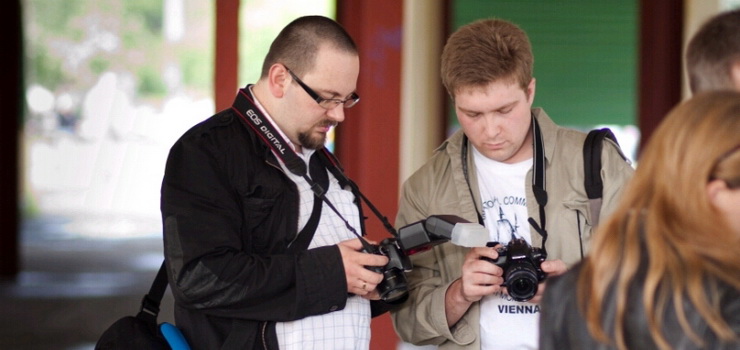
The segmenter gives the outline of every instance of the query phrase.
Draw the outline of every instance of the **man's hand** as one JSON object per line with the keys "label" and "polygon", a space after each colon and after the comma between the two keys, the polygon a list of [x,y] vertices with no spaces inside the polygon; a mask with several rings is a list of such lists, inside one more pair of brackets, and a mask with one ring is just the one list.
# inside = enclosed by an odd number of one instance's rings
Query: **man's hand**
{"label": "man's hand", "polygon": [[[565,263],[561,260],[557,259],[558,260],[547,260],[541,263],[541,270],[548,274],[548,278],[551,277],[563,274],[567,271],[567,267]],[[542,298],[544,291],[545,291],[547,279],[546,278],[543,282],[538,285],[538,290],[536,294],[529,302],[534,303],[539,303]]]}
{"label": "man's hand", "polygon": [[495,248],[487,247],[478,247],[470,250],[466,256],[463,264],[461,281],[460,296],[467,302],[471,303],[479,300],[484,296],[492,294],[500,290],[503,282],[503,270],[492,262],[481,259],[485,257],[494,260],[498,259],[498,253]]}
{"label": "man's hand", "polygon": [[371,266],[380,267],[385,266],[389,261],[387,257],[380,255],[361,252],[363,246],[359,239],[355,238],[347,241],[343,241],[337,244],[340,250],[347,282],[347,288],[348,292],[372,300],[379,300],[379,295],[375,287],[383,280],[383,275],[372,271],[366,268]]}
{"label": "man's hand", "polygon": [[503,281],[503,270],[492,262],[480,259],[484,257],[495,260],[498,258],[498,252],[493,247],[477,247],[470,250],[466,255],[462,269],[462,274],[461,278],[453,282],[448,289],[445,296],[445,309],[447,321],[450,327],[458,322],[473,302],[478,301],[484,296],[498,292],[501,288]]}

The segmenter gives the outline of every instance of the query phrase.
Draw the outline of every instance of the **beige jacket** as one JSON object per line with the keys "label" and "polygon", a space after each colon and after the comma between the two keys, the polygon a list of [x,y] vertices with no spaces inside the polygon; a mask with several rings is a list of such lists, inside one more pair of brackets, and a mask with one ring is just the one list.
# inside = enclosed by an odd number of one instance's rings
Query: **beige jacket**
{"label": "beige jacket", "polygon": [[[408,300],[399,308],[391,312],[395,329],[403,340],[416,344],[438,344],[440,349],[480,349],[479,330],[479,303],[474,303],[460,321],[450,329],[447,325],[444,306],[445,293],[449,285],[461,276],[461,268],[468,249],[445,243],[429,251],[411,256],[414,268],[408,275],[410,295]],[[538,121],[543,139],[546,161],[546,188],[549,199],[546,208],[546,228],[549,236],[546,242],[548,260],[561,259],[569,266],[581,259],[581,242],[585,251],[591,238],[592,222],[583,182],[584,176],[582,150],[586,135],[578,131],[559,127],[540,109],[532,109],[533,113]],[[459,130],[440,146],[429,161],[418,170],[404,183],[395,227],[400,227],[436,214],[453,214],[474,222],[478,221],[471,193],[476,203],[481,203],[472,149],[469,145],[467,158],[470,189],[463,174],[461,153],[463,133]],[[604,187],[601,221],[614,209],[620,192],[633,173],[633,169],[613,142],[605,142],[602,153],[602,175]],[[532,191],[532,170],[527,173],[526,198],[529,216],[540,224],[539,207]],[[542,238],[532,229],[532,247],[542,247]],[[583,237],[579,238],[579,220]]]}

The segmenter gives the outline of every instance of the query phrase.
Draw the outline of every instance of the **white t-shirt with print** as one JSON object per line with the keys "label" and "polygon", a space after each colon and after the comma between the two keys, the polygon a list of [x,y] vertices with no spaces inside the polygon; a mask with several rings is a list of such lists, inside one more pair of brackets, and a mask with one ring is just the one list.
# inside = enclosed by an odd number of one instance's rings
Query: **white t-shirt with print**
{"label": "white t-shirt with print", "polygon": [[[527,221],[528,216],[525,187],[526,175],[532,166],[532,159],[513,164],[502,163],[489,159],[473,148],[473,152],[481,198],[484,223],[489,232],[489,240],[505,245],[513,238],[523,238],[531,245],[530,227]],[[480,301],[481,313],[480,322],[481,350],[492,349],[501,350],[508,349],[538,349],[539,305],[527,302],[517,302],[506,294],[497,293],[485,297]]]}

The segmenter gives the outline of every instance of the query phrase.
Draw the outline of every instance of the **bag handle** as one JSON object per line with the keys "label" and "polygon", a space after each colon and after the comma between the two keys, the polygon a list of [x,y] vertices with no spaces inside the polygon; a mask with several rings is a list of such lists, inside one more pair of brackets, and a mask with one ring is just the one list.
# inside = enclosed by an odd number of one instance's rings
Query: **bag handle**
{"label": "bag handle", "polygon": [[167,278],[166,265],[164,260],[152,284],[148,293],[143,297],[140,310],[136,317],[141,318],[145,320],[156,328],[157,319],[160,309],[160,305],[168,283]]}

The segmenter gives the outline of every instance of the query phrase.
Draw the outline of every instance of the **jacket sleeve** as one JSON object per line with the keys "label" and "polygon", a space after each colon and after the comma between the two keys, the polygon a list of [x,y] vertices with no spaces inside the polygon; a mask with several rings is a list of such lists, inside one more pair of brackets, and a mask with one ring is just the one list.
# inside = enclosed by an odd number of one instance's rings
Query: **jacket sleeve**
{"label": "jacket sleeve", "polygon": [[[451,328],[447,326],[445,310],[445,295],[450,283],[446,281],[442,268],[438,262],[445,260],[446,264],[457,265],[455,258],[465,254],[447,254],[450,250],[461,249],[446,242],[428,251],[410,256],[414,267],[407,275],[409,286],[409,299],[398,308],[391,310],[391,315],[396,332],[404,341],[419,345],[430,344],[440,344],[449,341],[459,344],[468,344],[474,342],[477,332],[472,327],[480,326],[468,324],[465,318]],[[434,191],[423,187],[429,185],[421,181],[416,181],[412,178],[404,184],[396,224],[399,227],[424,219],[430,215],[442,213],[431,213],[426,210],[429,204],[427,196]]]}
{"label": "jacket sleeve", "polygon": [[[227,166],[228,143],[213,135],[190,133],[177,142],[170,151],[163,180],[161,206],[164,224],[165,254],[172,291],[180,306],[200,310],[210,315],[254,320],[287,321],[341,309],[346,304],[347,294],[343,266],[338,247],[328,246],[292,254],[267,255],[254,249],[245,249],[241,231],[243,210],[234,189],[230,184]],[[253,198],[258,209],[262,198]]]}
{"label": "jacket sleeve", "polygon": [[620,196],[626,186],[634,173],[634,169],[623,154],[616,144],[607,139],[602,150],[602,164],[601,175],[604,183],[602,205],[600,213],[600,222],[604,222],[608,217],[616,208],[619,202]]}

